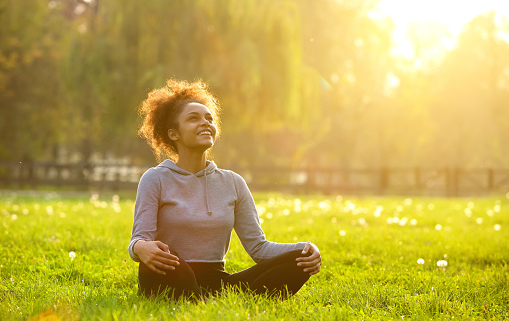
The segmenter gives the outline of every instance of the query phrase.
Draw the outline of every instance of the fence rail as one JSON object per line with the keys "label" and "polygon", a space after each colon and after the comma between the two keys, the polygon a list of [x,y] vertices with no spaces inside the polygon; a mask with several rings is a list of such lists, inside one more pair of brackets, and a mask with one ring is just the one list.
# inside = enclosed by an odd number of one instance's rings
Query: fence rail
{"label": "fence rail", "polygon": [[[278,191],[296,193],[310,193],[319,192],[329,194],[344,194],[411,195],[448,196],[479,195],[509,192],[509,169],[454,168],[394,168],[360,169],[317,168],[308,169],[270,168],[238,168],[232,169],[244,177],[253,191]],[[112,190],[135,189],[141,176],[151,165],[109,164],[64,164],[44,162],[18,163],[14,162],[0,162],[0,185],[4,188],[20,188],[45,186],[87,188]]]}

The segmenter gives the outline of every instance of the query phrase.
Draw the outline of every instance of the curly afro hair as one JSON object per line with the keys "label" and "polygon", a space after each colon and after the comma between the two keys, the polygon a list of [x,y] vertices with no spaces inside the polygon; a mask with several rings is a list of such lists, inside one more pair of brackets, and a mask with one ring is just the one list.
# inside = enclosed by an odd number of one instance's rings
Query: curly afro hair
{"label": "curly afro hair", "polygon": [[169,79],[164,87],[152,90],[141,104],[139,108],[139,114],[143,118],[143,122],[138,131],[138,133],[142,138],[146,139],[149,145],[153,150],[155,157],[159,161],[167,157],[175,161],[178,161],[178,150],[174,142],[168,138],[168,129],[174,129],[178,130],[179,125],[177,119],[186,104],[193,102],[199,103],[204,105],[211,111],[217,131],[216,137],[219,137],[220,130],[219,121],[219,115],[220,111],[219,104],[215,96],[211,92],[207,84],[200,80],[190,83],[173,79]]}

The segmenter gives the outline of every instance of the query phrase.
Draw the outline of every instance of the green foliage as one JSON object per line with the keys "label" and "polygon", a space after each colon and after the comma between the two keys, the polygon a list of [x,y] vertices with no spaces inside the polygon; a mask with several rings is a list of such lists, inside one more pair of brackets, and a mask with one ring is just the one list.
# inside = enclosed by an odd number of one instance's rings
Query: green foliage
{"label": "green foliage", "polygon": [[151,88],[161,87],[169,77],[189,80],[202,79],[211,84],[223,107],[223,136],[214,150],[214,157],[224,166],[310,165],[351,167],[434,166],[505,167],[509,158],[504,142],[508,140],[509,62],[509,21],[491,11],[479,16],[465,26],[454,49],[445,50],[442,42],[444,27],[414,24],[409,32],[414,57],[395,57],[392,35],[394,24],[389,18],[374,14],[378,0],[339,1],[323,0],[213,0],[155,0],[146,2],[113,0],[72,1],[68,0],[3,0],[0,7],[0,160],[27,160],[89,161],[99,154],[146,163],[154,158],[144,142],[135,135],[139,121],[136,109]]}
{"label": "green foliage", "polygon": [[[490,319],[497,320],[509,317],[508,274],[508,250],[509,202],[504,198],[442,199],[418,198],[352,198],[312,196],[299,197],[279,194],[259,194],[255,196],[264,231],[270,240],[281,242],[312,241],[320,247],[324,267],[291,299],[281,302],[228,291],[206,303],[151,301],[136,296],[136,264],[129,259],[126,249],[131,231],[133,204],[132,196],[92,195],[25,194],[3,193],[0,199],[0,320],[20,320],[31,317],[56,317],[87,320],[218,320],[256,319],[261,320],[296,319],[301,320],[374,319]],[[233,272],[253,265],[237,238],[233,238],[227,258],[227,271]],[[437,267],[438,260],[446,260],[449,264],[443,268]],[[421,257],[425,264],[416,263]]]}

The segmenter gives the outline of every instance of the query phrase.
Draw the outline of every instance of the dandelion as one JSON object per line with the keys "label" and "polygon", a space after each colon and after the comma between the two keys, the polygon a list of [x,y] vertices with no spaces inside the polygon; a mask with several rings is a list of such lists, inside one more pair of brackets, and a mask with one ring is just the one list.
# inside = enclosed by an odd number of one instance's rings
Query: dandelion
{"label": "dandelion", "polygon": [[445,268],[448,264],[447,261],[443,260],[439,260],[438,262],[437,260],[437,266],[441,268]]}
{"label": "dandelion", "polygon": [[472,213],[472,210],[470,208],[466,208],[465,207],[464,212],[467,217],[471,217]]}
{"label": "dandelion", "polygon": [[69,252],[69,257],[71,260],[71,261],[75,259],[76,255],[74,251],[70,251],[72,252]]}
{"label": "dandelion", "polygon": [[494,215],[494,211],[490,209],[487,210],[487,215],[489,216],[493,216]]}
{"label": "dandelion", "polygon": [[421,258],[420,257],[417,261],[417,262],[419,265],[423,265],[425,262],[425,260]]}
{"label": "dandelion", "polygon": [[118,203],[119,201],[119,195],[115,195],[117,194],[113,195],[112,200],[113,203]]}
{"label": "dandelion", "polygon": [[501,209],[501,206],[497,204],[498,205],[495,205],[493,209],[495,211],[493,212],[499,213]]}
{"label": "dandelion", "polygon": [[483,219],[479,217],[479,218],[476,219],[476,223],[478,224],[482,224],[483,220]]}
{"label": "dandelion", "polygon": [[412,205],[413,201],[411,198],[406,198],[404,201],[404,205],[407,206],[408,206]]}
{"label": "dandelion", "polygon": [[374,216],[376,217],[380,217],[383,211],[383,207],[379,205],[374,212]]}
{"label": "dandelion", "polygon": [[495,231],[500,231],[501,229],[501,225],[499,224],[495,224],[494,227]]}
{"label": "dandelion", "polygon": [[405,226],[408,220],[406,217],[404,217],[399,221],[399,225],[401,226]]}
{"label": "dandelion", "polygon": [[439,231],[443,229],[441,228],[443,228],[441,224],[436,224],[435,226],[435,230]]}
{"label": "dandelion", "polygon": [[290,210],[288,209],[284,209],[283,212],[284,215],[286,216],[290,215]]}
{"label": "dandelion", "polygon": [[266,214],[266,218],[268,219],[272,219],[273,218],[273,214],[270,212]]}
{"label": "dandelion", "polygon": [[17,220],[18,218],[19,217],[15,214],[12,214],[11,217],[12,220]]}
{"label": "dandelion", "polygon": [[346,236],[346,231],[342,230],[340,230],[339,233],[340,236]]}
{"label": "dandelion", "polygon": [[428,206],[428,210],[430,210],[430,211],[435,209],[435,205],[433,203],[429,203]]}
{"label": "dandelion", "polygon": [[331,223],[335,224],[336,222],[337,224],[337,218],[336,217],[332,217],[331,219]]}
{"label": "dandelion", "polygon": [[330,206],[327,202],[323,201],[321,202],[319,202],[318,207],[323,210],[327,211],[330,210]]}
{"label": "dandelion", "polygon": [[410,224],[413,226],[417,225],[417,220],[415,219],[411,219]]}

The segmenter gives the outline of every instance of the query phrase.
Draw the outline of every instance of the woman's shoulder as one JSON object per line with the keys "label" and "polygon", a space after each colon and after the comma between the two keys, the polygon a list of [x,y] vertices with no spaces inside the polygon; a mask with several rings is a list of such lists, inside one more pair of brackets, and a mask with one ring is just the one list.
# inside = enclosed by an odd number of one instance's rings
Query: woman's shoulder
{"label": "woman's shoulder", "polygon": [[162,174],[163,170],[159,167],[150,167],[152,168],[148,168],[142,175],[140,179],[140,181],[159,181],[160,175]]}
{"label": "woman's shoulder", "polygon": [[233,180],[235,182],[241,181],[245,181],[243,177],[239,174],[232,170],[227,169],[217,168],[216,171],[221,174],[226,176],[230,176]]}

